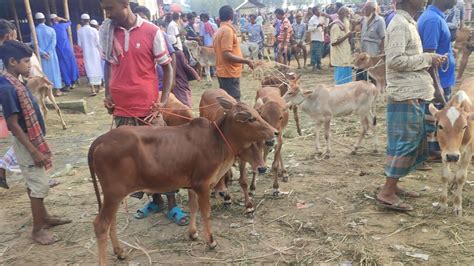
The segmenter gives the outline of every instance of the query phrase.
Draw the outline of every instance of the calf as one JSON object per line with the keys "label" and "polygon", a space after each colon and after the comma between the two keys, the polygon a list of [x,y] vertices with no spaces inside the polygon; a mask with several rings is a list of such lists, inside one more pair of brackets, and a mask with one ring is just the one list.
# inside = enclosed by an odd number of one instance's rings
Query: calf
{"label": "calf", "polygon": [[[255,180],[256,172],[262,174],[266,172],[267,168],[261,152],[261,148],[257,146],[257,143],[253,143],[251,146],[243,150],[238,154],[240,175],[239,182],[243,192],[245,200],[246,212],[248,214],[253,213],[254,210],[252,201],[250,199],[249,195],[255,191]],[[211,121],[219,121],[225,114],[225,110],[218,104],[218,99],[222,98],[234,104],[238,102],[222,89],[208,89],[202,94],[200,105],[200,116],[206,118]],[[224,202],[228,204],[230,203],[230,196],[228,192],[228,186],[230,182],[230,178],[233,173],[229,170],[221,180],[216,189],[221,191],[225,191]],[[250,162],[253,174],[252,182],[250,188],[250,194],[249,191],[246,167],[246,162]]]}
{"label": "calf", "polygon": [[367,74],[375,80],[377,89],[381,93],[385,92],[386,84],[385,60],[385,55],[371,56],[366,53],[361,53],[356,56],[354,62],[354,66],[359,69],[363,69],[367,70]]}
{"label": "calf", "polygon": [[301,105],[303,111],[315,119],[316,153],[320,155],[319,129],[324,122],[325,130],[325,137],[327,144],[326,154],[329,155],[332,149],[330,142],[330,122],[333,117],[348,115],[352,113],[359,116],[361,124],[361,133],[352,150],[352,154],[355,154],[368,130],[371,128],[374,133],[374,152],[376,152],[378,143],[375,125],[376,125],[376,116],[372,113],[372,109],[377,93],[377,89],[372,83],[365,81],[352,82],[337,86],[318,85],[314,91],[303,91],[299,89],[298,82],[298,78],[294,81],[290,81],[290,88],[284,96],[284,100],[292,104]]}
{"label": "calf", "polygon": [[[304,43],[297,43],[296,41],[292,40],[290,43],[290,48],[291,54],[296,60],[298,65],[298,69],[301,69],[300,58],[302,55],[303,57],[303,68],[306,69],[307,55],[307,51],[306,44]],[[289,57],[288,64],[290,67],[291,57]]]}
{"label": "calf", "polygon": [[[287,73],[284,78],[275,76],[268,76],[264,78],[261,82],[262,87],[268,86],[275,87],[279,88],[281,96],[285,95],[288,90],[290,80],[294,80],[298,77],[293,73]],[[289,108],[293,110],[293,112],[294,118],[297,130],[297,133],[301,136],[302,134],[299,121],[298,109],[298,105],[293,105]]]}
{"label": "calf", "polygon": [[[234,104],[222,98],[218,98],[219,103],[227,113],[219,121],[213,122],[203,118],[197,118],[184,125],[173,127],[130,127],[126,126],[114,129],[96,139],[89,148],[88,162],[99,207],[99,213],[94,222],[94,228],[98,243],[100,265],[107,265],[107,236],[109,232],[115,255],[120,259],[125,255],[118,242],[116,220],[116,214],[122,200],[131,193],[138,191],[161,193],[187,187],[189,194],[190,212],[189,237],[197,240],[196,217],[199,206],[206,240],[210,249],[215,248],[217,244],[213,238],[210,226],[210,214],[211,210],[209,200],[210,191],[230,168],[235,160],[235,156],[255,142],[273,138],[278,132],[259,116],[256,111],[243,103]],[[98,179],[102,188],[104,200],[102,204],[97,180]]]}
{"label": "calf", "polygon": [[[462,191],[464,186],[474,149],[474,112],[474,108],[473,104],[474,96],[474,77],[464,81],[461,85],[460,89],[448,104],[442,110],[438,110],[432,103],[428,108],[435,118],[437,125],[437,137],[441,148],[442,160],[443,164],[442,177],[443,185],[439,205],[436,207],[440,210],[446,210],[448,207],[447,199],[448,195],[448,183],[452,182],[457,185],[454,194],[453,212],[457,216],[462,216]],[[451,172],[451,168],[455,164],[459,165],[454,177]]]}
{"label": "calf", "polygon": [[186,40],[184,44],[188,49],[190,54],[201,66],[205,68],[206,74],[207,82],[211,84],[212,80],[210,72],[210,67],[216,65],[216,60],[215,51],[213,47],[210,47],[200,46],[198,42],[196,41],[190,40]]}
{"label": "calf", "polygon": [[173,93],[170,93],[168,100],[164,108],[161,112],[162,112],[163,118],[167,126],[176,126],[180,125],[185,124],[191,121],[193,117],[192,110],[186,105],[180,102]]}
{"label": "calf", "polygon": [[[288,123],[289,114],[285,102],[280,94],[280,89],[273,87],[263,87],[257,91],[255,108],[263,118],[267,122],[280,132],[277,138],[277,145],[274,152],[274,159],[272,164],[273,180],[273,195],[278,197],[279,191],[278,178],[281,172],[284,182],[288,182],[288,175],[283,163],[283,160],[281,155],[281,151],[283,143],[283,138],[282,133]],[[269,149],[266,147],[264,158],[266,159]]]}
{"label": "calf", "polygon": [[240,46],[242,54],[243,57],[246,58],[253,60],[258,60],[259,48],[260,48],[258,44],[259,43],[248,42],[244,42],[240,44]]}
{"label": "calf", "polygon": [[46,99],[47,97],[54,107],[60,119],[63,130],[66,130],[67,128],[66,124],[63,118],[62,113],[60,109],[55,100],[52,89],[53,89],[53,85],[46,77],[40,76],[34,76],[36,77],[26,78],[27,83],[27,87],[31,90],[33,95],[39,104],[42,114],[46,118],[48,110],[46,106]]}

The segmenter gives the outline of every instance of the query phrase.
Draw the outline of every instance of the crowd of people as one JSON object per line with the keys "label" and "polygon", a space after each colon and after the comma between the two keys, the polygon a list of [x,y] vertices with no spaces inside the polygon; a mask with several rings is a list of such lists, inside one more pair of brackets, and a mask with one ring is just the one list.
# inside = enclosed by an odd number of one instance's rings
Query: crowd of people
{"label": "crowd of people", "polygon": [[[408,210],[414,209],[398,197],[402,194],[417,198],[417,193],[403,190],[397,186],[398,180],[424,163],[428,155],[428,145],[433,156],[439,156],[433,125],[424,123],[427,104],[433,100],[438,77],[445,100],[449,100],[455,81],[455,62],[452,50],[452,36],[461,24],[460,11],[451,11],[459,21],[454,28],[447,22],[445,13],[456,8],[456,0],[434,0],[424,12],[424,0],[397,0],[383,18],[376,2],[369,2],[357,11],[338,3],[324,10],[317,6],[298,12],[287,12],[279,8],[270,14],[257,13],[247,16],[236,16],[232,7],[223,5],[216,19],[205,13],[168,14],[160,20],[152,21],[149,10],[142,6],[131,6],[128,0],[100,0],[108,19],[100,26],[86,14],[81,15],[81,26],[78,32],[78,44],[82,50],[87,78],[94,96],[105,86],[105,108],[113,115],[116,126],[144,126],[143,119],[166,104],[171,91],[184,104],[191,107],[191,91],[188,81],[201,79],[195,68],[199,63],[191,55],[184,44],[186,40],[195,41],[204,46],[213,47],[216,57],[216,67],[210,71],[218,77],[219,87],[240,102],[240,81],[243,65],[254,68],[254,61],[242,57],[239,35],[259,45],[261,59],[269,37],[274,48],[274,59],[285,66],[291,58],[291,46],[299,47],[305,55],[309,43],[310,65],[315,75],[323,68],[322,59],[329,54],[330,66],[334,68],[334,83],[340,85],[352,82],[353,75],[352,61],[354,50],[355,25],[361,25],[359,50],[373,56],[385,54],[387,82],[387,115],[388,141],[385,185],[376,198],[391,209]],[[53,14],[49,17],[53,26],[47,26],[45,14],[35,13],[41,65],[29,46],[16,41],[16,27],[6,20],[0,20],[0,57],[5,68],[0,78],[0,103],[9,129],[13,136],[13,147],[0,162],[0,187],[8,188],[4,172],[13,164],[19,164],[26,182],[33,212],[33,239],[42,244],[54,243],[54,237],[46,228],[71,221],[49,216],[43,202],[50,185],[46,170],[51,168],[51,152],[44,138],[46,132],[44,122],[36,102],[22,81],[29,76],[46,76],[52,83],[57,96],[70,90],[78,80],[78,67],[67,31],[72,23]],[[178,225],[189,224],[189,217],[175,202],[175,191],[167,192],[167,217]],[[150,202],[136,212],[135,218],[140,219],[165,210],[161,195],[155,194]],[[157,115],[152,125],[165,125],[162,117]],[[368,79],[364,71],[358,71],[357,79]],[[272,29],[270,36],[264,33],[265,25],[270,25]],[[142,198],[144,193],[134,193],[135,197]],[[364,17],[361,21],[354,18],[357,14]]]}

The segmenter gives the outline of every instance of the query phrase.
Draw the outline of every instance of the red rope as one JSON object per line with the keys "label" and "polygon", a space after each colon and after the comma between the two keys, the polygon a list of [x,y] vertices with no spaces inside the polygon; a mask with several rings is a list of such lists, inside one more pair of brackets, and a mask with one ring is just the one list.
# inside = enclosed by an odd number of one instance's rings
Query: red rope
{"label": "red rope", "polygon": [[[192,119],[181,115],[166,111],[163,109],[174,110],[187,110],[189,109],[179,108],[175,109],[171,108],[160,108],[159,111],[156,111],[151,114],[145,118],[145,120],[141,119],[137,117],[132,114],[127,110],[123,108],[117,106],[114,108],[116,108],[125,112],[130,115],[134,118],[149,126],[152,126],[152,124],[146,121],[146,120],[151,121],[157,117],[159,113],[164,113],[178,117],[185,119],[189,121],[192,121]],[[236,155],[230,143],[225,136],[215,121],[212,121],[213,124],[216,128],[229,149],[234,156]],[[206,105],[200,108],[206,108],[217,104]],[[111,128],[112,129],[113,122],[113,118]]]}

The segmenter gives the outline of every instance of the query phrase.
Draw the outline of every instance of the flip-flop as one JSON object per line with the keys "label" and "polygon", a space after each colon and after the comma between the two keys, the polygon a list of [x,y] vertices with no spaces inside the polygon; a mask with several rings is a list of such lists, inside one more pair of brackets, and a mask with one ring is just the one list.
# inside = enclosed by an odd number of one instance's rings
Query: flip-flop
{"label": "flip-flop", "polygon": [[376,198],[376,204],[379,206],[389,209],[400,211],[412,211],[414,210],[413,207],[404,202],[405,201],[400,200],[397,202],[393,203],[389,203]]}
{"label": "flip-flop", "polygon": [[150,201],[142,208],[138,210],[137,211],[134,215],[134,218],[138,219],[142,219],[147,217],[152,214],[160,212],[164,209],[162,208],[156,204],[154,202]]}
{"label": "flip-flop", "polygon": [[188,214],[185,213],[182,209],[177,206],[175,206],[168,212],[167,217],[176,224],[181,226],[185,226],[189,224],[189,222],[190,218]]}

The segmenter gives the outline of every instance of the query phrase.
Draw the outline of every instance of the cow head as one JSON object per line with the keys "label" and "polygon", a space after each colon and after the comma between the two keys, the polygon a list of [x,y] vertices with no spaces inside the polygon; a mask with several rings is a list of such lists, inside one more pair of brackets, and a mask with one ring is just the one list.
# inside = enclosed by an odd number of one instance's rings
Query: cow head
{"label": "cow head", "polygon": [[359,69],[366,69],[370,67],[370,56],[366,53],[360,53],[354,55],[354,59],[353,63],[354,67],[358,68]]}
{"label": "cow head", "polygon": [[467,95],[464,91],[459,91],[448,106],[442,110],[438,110],[433,104],[430,104],[429,109],[431,113],[436,119],[437,131],[437,137],[441,148],[442,158],[443,162],[454,163],[458,162],[460,158],[462,145],[465,138],[470,138],[470,134],[469,125],[472,120],[474,120],[474,113],[470,113],[469,110],[471,102]]}
{"label": "cow head", "polygon": [[231,132],[227,132],[234,137],[234,141],[239,141],[243,143],[247,143],[244,148],[250,147],[251,142],[273,139],[275,135],[278,135],[278,131],[274,128],[261,117],[256,110],[241,102],[235,103],[235,104],[222,97],[216,98],[226,114],[226,120],[228,120],[228,126]]}
{"label": "cow head", "polygon": [[185,40],[184,43],[184,47],[185,45],[188,49],[190,53],[195,59],[199,57],[196,56],[199,54],[200,46],[198,42],[193,40]]}
{"label": "cow head", "polygon": [[287,114],[287,108],[282,108],[279,103],[274,102],[270,102],[264,103],[260,97],[256,102],[255,107],[255,108],[262,118],[275,128],[278,129],[283,128],[284,119]]}
{"label": "cow head", "polygon": [[289,80],[289,87],[288,91],[284,94],[283,99],[288,103],[291,105],[298,105],[305,101],[305,96],[309,94],[309,92],[303,92],[299,87],[299,81],[300,77],[298,77],[293,80]]}
{"label": "cow head", "polygon": [[253,172],[258,172],[259,174],[263,174],[267,171],[267,167],[265,161],[263,157],[263,147],[262,142],[253,142],[249,147],[245,149],[238,155],[242,160],[250,163]]}

